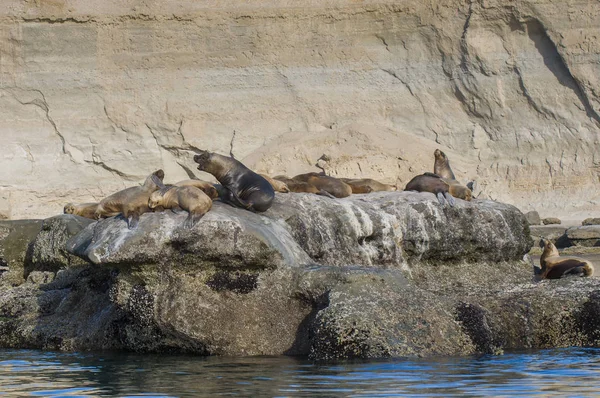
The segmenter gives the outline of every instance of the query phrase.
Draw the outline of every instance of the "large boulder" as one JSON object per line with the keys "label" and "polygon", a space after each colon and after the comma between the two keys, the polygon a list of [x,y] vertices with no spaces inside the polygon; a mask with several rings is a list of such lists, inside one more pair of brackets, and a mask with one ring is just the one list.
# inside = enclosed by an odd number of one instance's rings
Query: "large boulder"
{"label": "large boulder", "polygon": [[[534,286],[531,264],[521,260],[532,244],[525,216],[514,207],[490,201],[457,202],[455,207],[441,206],[432,194],[385,192],[335,200],[307,194],[278,194],[272,209],[259,215],[217,203],[192,230],[182,227],[186,215],[169,212],[142,214],[137,229],[129,230],[124,218],[116,217],[95,222],[62,215],[45,221],[33,244],[28,280],[15,287],[4,286],[0,292],[0,346],[58,349],[123,349],[147,352],[173,351],[215,355],[308,355],[315,359],[472,354],[476,352],[500,352],[505,348],[527,348],[552,345],[597,344],[593,292],[600,287],[595,280],[546,282]],[[569,302],[568,314],[559,311],[563,302]],[[560,326],[570,332],[560,340]],[[544,315],[550,309],[557,313]]]}

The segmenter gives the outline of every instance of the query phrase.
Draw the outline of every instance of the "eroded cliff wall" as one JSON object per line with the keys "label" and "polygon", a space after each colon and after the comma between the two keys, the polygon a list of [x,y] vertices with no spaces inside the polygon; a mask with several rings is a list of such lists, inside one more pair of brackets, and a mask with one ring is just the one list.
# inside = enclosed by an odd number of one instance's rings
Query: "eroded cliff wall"
{"label": "eroded cliff wall", "polygon": [[434,148],[447,152],[459,180],[476,179],[481,196],[512,203],[524,210],[536,208],[544,215],[572,217],[593,212],[598,204],[600,106],[600,9],[598,1],[348,1],[178,1],[2,0],[0,10],[0,212],[11,218],[45,217],[61,212],[65,201],[95,201],[116,190],[139,183],[151,171],[163,167],[168,182],[194,175],[208,180],[208,176],[195,170],[190,150],[200,148],[233,154],[258,171],[282,175],[311,170],[320,154],[329,154],[332,175],[374,177],[403,186],[416,173],[432,169]]}

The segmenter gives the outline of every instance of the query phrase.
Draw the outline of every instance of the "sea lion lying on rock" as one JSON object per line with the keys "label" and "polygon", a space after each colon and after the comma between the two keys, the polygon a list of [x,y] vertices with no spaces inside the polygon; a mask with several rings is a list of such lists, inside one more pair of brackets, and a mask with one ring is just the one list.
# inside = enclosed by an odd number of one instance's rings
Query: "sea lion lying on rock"
{"label": "sea lion lying on rock", "polygon": [[299,193],[309,193],[326,196],[331,198],[335,198],[334,196],[325,191],[319,189],[313,185],[306,182],[298,181],[284,175],[274,176],[274,180],[279,181],[285,183],[288,188],[290,192]]}
{"label": "sea lion lying on rock", "polygon": [[147,177],[142,186],[132,187],[119,191],[105,198],[100,201],[93,217],[97,219],[106,217],[110,217],[121,213],[127,220],[128,228],[132,229],[136,227],[138,223],[140,215],[151,211],[148,205],[149,198],[152,193],[163,187],[164,171],[159,169]]}
{"label": "sea lion lying on rock", "polygon": [[557,279],[568,276],[575,276],[588,277],[593,275],[594,268],[591,262],[582,258],[571,256],[567,256],[561,257],[555,245],[549,240],[541,239],[540,244],[544,249],[540,259],[540,264],[541,268],[539,277],[542,279]]}
{"label": "sea lion lying on rock", "polygon": [[286,183],[282,181],[273,178],[269,176],[264,174],[259,174],[268,181],[276,192],[284,193],[288,193],[291,191],[290,190]]}
{"label": "sea lion lying on rock", "polygon": [[382,191],[396,191],[398,187],[382,183],[373,179],[366,178],[360,179],[338,178],[342,181],[350,186],[353,194],[362,193],[366,193]]}
{"label": "sea lion lying on rock", "polygon": [[436,174],[430,173],[424,173],[413,178],[406,186],[404,190],[407,191],[430,192],[436,195],[441,205],[445,204],[444,197],[450,206],[454,206],[455,202],[453,197],[464,198],[464,200],[471,200],[471,195],[469,189],[457,183],[455,184],[449,183],[447,179],[442,178]]}
{"label": "sea lion lying on rock", "polygon": [[240,162],[233,158],[206,151],[202,151],[194,156],[194,160],[198,165],[198,169],[212,174],[220,183],[223,187],[221,199],[232,206],[241,208],[255,212],[263,212],[269,209],[273,202],[275,194],[274,190],[270,183],[263,177],[249,169]]}
{"label": "sea lion lying on rock", "polygon": [[219,197],[217,190],[212,183],[206,181],[195,179],[189,179],[187,180],[183,180],[178,182],[172,185],[179,187],[186,186],[192,186],[198,188],[204,192],[208,196],[212,199],[215,199]]}
{"label": "sea lion lying on rock", "polygon": [[339,179],[322,174],[313,172],[308,173],[300,174],[292,178],[293,180],[307,183],[314,186],[321,191],[327,192],[337,198],[343,198],[352,195],[352,187]]}
{"label": "sea lion lying on rock", "polygon": [[[95,219],[95,213],[98,207],[99,203],[83,203],[79,204],[67,203],[63,210],[64,214],[71,214],[91,219]],[[115,213],[110,216],[114,216],[119,213]]]}
{"label": "sea lion lying on rock", "polygon": [[155,209],[159,207],[176,210],[181,209],[188,211],[189,215],[184,224],[184,228],[192,228],[212,207],[212,199],[203,191],[199,187],[189,186],[175,186],[165,187],[152,193],[149,198],[148,205],[151,209]]}

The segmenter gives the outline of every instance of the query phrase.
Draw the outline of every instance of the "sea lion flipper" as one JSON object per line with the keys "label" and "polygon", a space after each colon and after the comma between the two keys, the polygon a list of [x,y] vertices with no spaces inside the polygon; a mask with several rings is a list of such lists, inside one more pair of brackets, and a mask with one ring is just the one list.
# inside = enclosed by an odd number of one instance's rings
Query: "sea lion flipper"
{"label": "sea lion flipper", "polygon": [[130,214],[128,218],[127,217],[128,225],[128,229],[135,229],[137,226],[139,222],[139,215],[137,212],[133,212],[135,213]]}
{"label": "sea lion flipper", "polygon": [[196,224],[203,216],[205,214],[196,214],[190,213],[189,215],[184,222],[183,225],[184,228],[189,229],[193,228]]}
{"label": "sea lion flipper", "polygon": [[328,197],[332,199],[336,199],[336,197],[328,192],[323,190],[318,190],[320,191],[315,194],[320,195]]}
{"label": "sea lion flipper", "polygon": [[445,205],[445,201],[444,196],[442,192],[438,192],[436,195],[438,200],[441,205]]}
{"label": "sea lion flipper", "polygon": [[448,192],[445,192],[444,195],[449,205],[452,207],[455,205],[455,201],[453,196]]}

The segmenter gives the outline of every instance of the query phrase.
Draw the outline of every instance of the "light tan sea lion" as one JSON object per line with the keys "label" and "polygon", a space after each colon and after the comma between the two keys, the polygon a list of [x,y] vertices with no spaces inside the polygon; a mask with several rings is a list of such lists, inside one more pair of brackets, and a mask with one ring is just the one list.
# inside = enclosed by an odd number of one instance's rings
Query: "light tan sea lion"
{"label": "light tan sea lion", "polygon": [[294,180],[308,183],[314,186],[319,190],[327,192],[337,198],[342,198],[352,195],[352,189],[349,185],[337,178],[318,173],[311,172],[298,175],[292,178]]}
{"label": "light tan sea lion", "polygon": [[137,225],[141,214],[152,211],[148,206],[148,201],[152,193],[164,186],[163,182],[164,174],[163,170],[157,170],[146,178],[145,182],[142,186],[132,187],[119,191],[103,199],[99,203],[94,216],[97,219],[108,217],[118,214],[122,214],[127,220],[128,228],[133,230]]}
{"label": "light tan sea lion", "polygon": [[201,190],[212,199],[218,198],[218,192],[212,183],[196,179],[190,179],[186,180],[182,180],[172,185],[177,186],[192,186],[200,189]]}
{"label": "light tan sea lion", "polygon": [[382,191],[396,191],[398,187],[382,183],[373,179],[366,178],[360,179],[338,178],[342,181],[351,186],[352,192],[353,194],[362,193],[366,193]]}
{"label": "light tan sea lion", "polygon": [[166,187],[152,193],[149,198],[148,205],[151,209],[161,207],[165,209],[182,209],[188,211],[189,215],[184,224],[184,228],[192,228],[212,207],[212,199],[205,193],[201,189],[194,186]]}
{"label": "light tan sea lion", "polygon": [[276,192],[284,193],[288,193],[291,191],[290,190],[285,182],[275,179],[269,176],[264,174],[259,174],[263,177],[268,181]]}
{"label": "light tan sea lion", "polygon": [[198,169],[212,174],[220,183],[223,186],[221,199],[225,203],[251,211],[256,212],[264,212],[270,208],[274,200],[275,192],[273,188],[265,178],[254,172],[238,161],[231,157],[221,155],[207,151],[202,151],[194,156],[194,160],[198,165]]}
{"label": "light tan sea lion", "polygon": [[[71,214],[91,219],[95,219],[95,212],[98,207],[99,203],[85,203],[77,204],[69,203],[64,206],[64,214]],[[118,214],[112,214],[117,215]]]}
{"label": "light tan sea lion", "polygon": [[555,245],[549,240],[542,239],[541,243],[544,249],[540,259],[540,264],[541,268],[540,275],[541,279],[557,279],[568,276],[573,276],[588,277],[593,275],[594,271],[593,264],[589,261],[582,258],[571,256],[567,256],[561,257]]}
{"label": "light tan sea lion", "polygon": [[434,150],[434,156],[435,160],[434,165],[434,173],[438,175],[443,178],[454,180],[456,180],[455,176],[450,166],[448,158],[445,153],[438,149]]}

